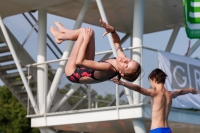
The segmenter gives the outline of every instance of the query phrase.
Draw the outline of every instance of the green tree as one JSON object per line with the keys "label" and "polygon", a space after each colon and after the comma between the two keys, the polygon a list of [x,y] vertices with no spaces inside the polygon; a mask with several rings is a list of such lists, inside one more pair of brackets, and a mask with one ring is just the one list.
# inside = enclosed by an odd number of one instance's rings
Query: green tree
{"label": "green tree", "polygon": [[0,127],[1,133],[39,133],[39,130],[37,129],[32,129],[30,126],[30,119],[26,118],[26,115],[27,113],[25,109],[12,94],[7,88],[6,86],[0,86]]}

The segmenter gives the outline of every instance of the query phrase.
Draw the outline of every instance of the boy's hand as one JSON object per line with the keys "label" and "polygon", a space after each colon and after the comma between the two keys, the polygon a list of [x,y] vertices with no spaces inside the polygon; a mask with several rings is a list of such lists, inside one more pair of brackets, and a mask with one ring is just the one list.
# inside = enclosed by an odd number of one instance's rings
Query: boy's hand
{"label": "boy's hand", "polygon": [[117,80],[119,79],[115,77],[111,79],[113,82],[119,85],[124,85],[124,82],[121,80]]}
{"label": "boy's hand", "polygon": [[200,92],[194,89],[195,88],[190,88],[192,94],[196,94],[200,93]]}
{"label": "boy's hand", "polygon": [[113,27],[108,24],[107,24],[101,19],[98,21],[101,23],[102,27],[104,27],[106,31],[103,35],[103,37],[109,33],[112,32],[116,31],[115,30]]}

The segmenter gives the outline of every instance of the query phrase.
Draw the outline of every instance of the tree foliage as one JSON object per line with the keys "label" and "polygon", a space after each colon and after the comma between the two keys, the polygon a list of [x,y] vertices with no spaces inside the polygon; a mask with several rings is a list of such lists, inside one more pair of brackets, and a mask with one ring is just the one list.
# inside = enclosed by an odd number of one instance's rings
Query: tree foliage
{"label": "tree foliage", "polygon": [[0,86],[0,132],[3,133],[39,133],[39,130],[37,129],[32,129],[30,126],[30,119],[26,118],[26,115],[27,113],[25,109],[12,94],[7,88],[6,86]]}

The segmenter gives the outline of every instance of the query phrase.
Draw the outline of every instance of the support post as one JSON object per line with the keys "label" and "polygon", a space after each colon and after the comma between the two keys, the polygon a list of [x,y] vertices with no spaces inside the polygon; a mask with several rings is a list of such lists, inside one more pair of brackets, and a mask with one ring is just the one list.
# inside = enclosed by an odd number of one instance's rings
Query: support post
{"label": "support post", "polygon": [[92,102],[91,97],[91,84],[88,84],[87,95],[88,93],[88,109],[92,108],[91,107],[91,100]]}
{"label": "support post", "polygon": [[12,53],[13,58],[18,70],[23,83],[27,92],[28,96],[30,99],[32,105],[36,114],[39,114],[39,110],[37,105],[34,99],[33,95],[29,86],[26,78],[24,74],[21,66],[19,62],[19,60],[13,46],[7,31],[2,19],[0,15],[0,26],[5,37],[6,41],[11,53]]}
{"label": "support post", "polygon": [[137,119],[135,120],[133,120],[133,126],[135,130],[135,133],[146,133],[145,127],[142,121],[143,120]]}
{"label": "support post", "polygon": [[[142,46],[143,36],[144,20],[144,0],[135,0],[134,3],[134,10],[133,23],[134,21],[133,27],[132,42],[132,44],[133,42],[132,47],[140,47]],[[132,52],[132,58],[138,62],[140,65],[141,63],[141,55],[142,51],[141,48],[137,48],[139,49],[133,49]],[[134,100],[133,103],[136,104],[140,103],[140,95],[139,93],[134,91],[133,96],[134,96]],[[136,80],[134,83],[140,86],[141,84],[140,80]],[[137,78],[140,79],[140,77]]]}
{"label": "support post", "polygon": [[[133,43],[132,46],[135,47],[141,47],[142,45],[143,38],[144,20],[144,0],[135,0],[134,2],[134,6],[133,26],[132,43]],[[146,133],[146,130],[142,121],[137,119],[135,120],[133,120],[133,125],[135,132],[136,133]],[[138,49],[133,49],[132,52],[132,58],[138,62],[140,65],[141,63],[141,59],[142,49],[140,48]],[[140,103],[140,93],[136,92],[133,92],[134,99],[133,103],[136,104]],[[136,84],[140,86],[141,86],[141,81],[139,80],[137,80],[141,78],[139,76],[138,79],[134,82]]]}
{"label": "support post", "polygon": [[119,106],[120,102],[119,104],[119,85],[116,85],[116,106]]}
{"label": "support post", "polygon": [[62,106],[64,102],[68,100],[74,93],[74,91],[75,93],[77,89],[80,88],[81,84],[74,84],[70,90],[62,97],[64,98],[62,98],[51,108],[50,112],[54,112],[58,110],[60,106],[61,107]]}
{"label": "support post", "polygon": [[176,25],[174,28],[173,32],[171,36],[167,46],[165,50],[167,52],[171,52],[172,48],[178,34],[180,27],[180,25]]}
{"label": "support post", "polygon": [[[66,64],[66,61],[61,61],[55,75],[54,79],[50,88],[50,90],[47,97],[47,112],[48,112],[54,99],[57,89],[59,83],[62,75],[64,71],[64,68]],[[77,29],[80,28],[81,25],[85,16],[87,10],[91,0],[85,0],[79,14],[77,18],[77,20],[73,29]],[[66,59],[69,55],[71,50],[73,47],[74,42],[73,41],[69,41],[66,48],[65,52],[63,54],[62,59]]]}
{"label": "support post", "polygon": [[98,108],[98,100],[95,100],[95,108]]}
{"label": "support post", "polygon": [[187,56],[189,57],[197,50],[200,45],[200,38],[190,49]]}
{"label": "support post", "polygon": [[[97,4],[97,5],[99,9],[100,14],[103,21],[109,24],[106,16],[105,11],[103,7],[102,2],[101,0],[96,0]],[[116,58],[117,55],[113,41],[112,36],[111,34],[107,34],[109,42],[113,51],[113,54]]]}
{"label": "support post", "polygon": [[75,110],[80,104],[81,102],[87,98],[87,95],[86,95],[84,96],[83,96],[81,100],[77,101],[79,102],[77,103],[76,104],[71,110]]}
{"label": "support post", "polygon": [[[39,9],[38,14],[38,47],[37,63],[42,63],[46,61],[46,40],[47,22],[47,13],[45,9]],[[45,112],[45,101],[46,101],[44,97],[46,97],[45,91],[46,93],[47,89],[46,87],[47,83],[47,75],[45,75],[45,65],[40,65],[38,66],[37,67],[37,95],[38,103],[40,114],[44,114]]]}
{"label": "support post", "polygon": [[[109,24],[107,18],[105,11],[103,7],[102,2],[101,0],[96,0],[97,4],[97,5],[99,9],[100,14],[103,21]],[[112,35],[110,34],[106,35],[108,36],[108,39],[112,49],[113,53],[114,56],[117,57],[117,53],[113,42]],[[116,83],[116,88],[118,88],[118,86]]]}
{"label": "support post", "polygon": [[125,87],[124,88],[125,94],[130,105],[133,104],[133,91]]}

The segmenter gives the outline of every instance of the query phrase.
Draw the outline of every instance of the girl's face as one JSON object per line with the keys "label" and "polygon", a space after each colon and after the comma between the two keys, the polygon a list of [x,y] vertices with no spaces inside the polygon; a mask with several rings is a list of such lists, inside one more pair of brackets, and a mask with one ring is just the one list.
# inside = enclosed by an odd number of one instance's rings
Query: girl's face
{"label": "girl's face", "polygon": [[135,72],[138,66],[138,63],[136,61],[132,60],[131,60],[128,58],[122,57],[118,57],[116,61],[117,61],[117,64],[118,70],[121,76],[122,74],[122,76],[126,73],[131,73]]}

